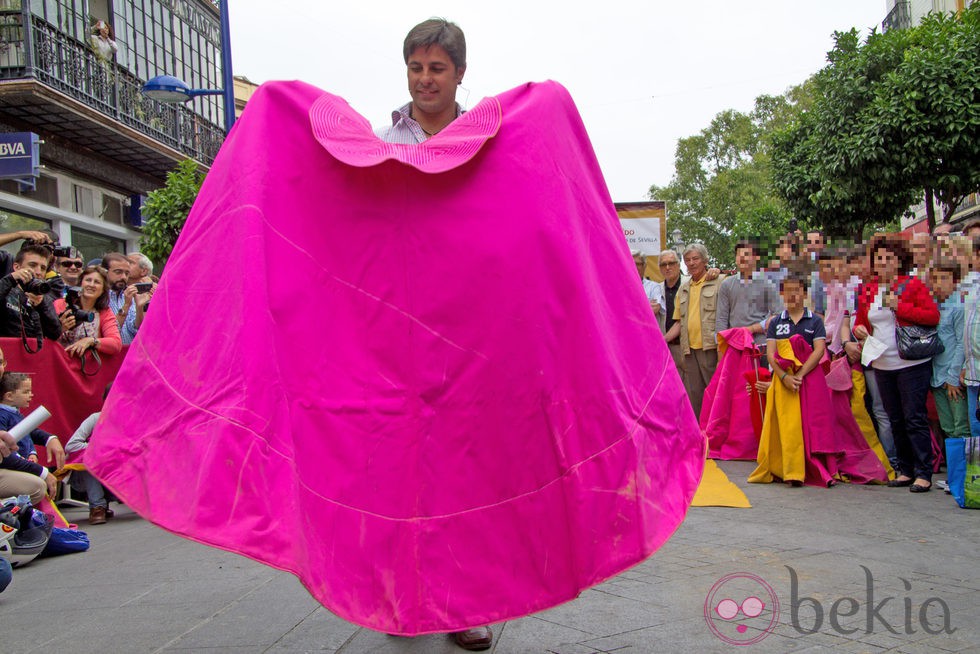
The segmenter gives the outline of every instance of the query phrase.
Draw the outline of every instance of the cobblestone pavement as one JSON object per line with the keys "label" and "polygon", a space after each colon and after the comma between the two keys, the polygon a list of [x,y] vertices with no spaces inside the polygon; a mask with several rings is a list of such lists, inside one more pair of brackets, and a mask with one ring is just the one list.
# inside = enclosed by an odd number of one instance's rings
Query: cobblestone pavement
{"label": "cobblestone pavement", "polygon": [[[962,510],[943,492],[914,495],[901,488],[847,486],[825,489],[746,484],[752,462],[721,462],[722,469],[749,495],[753,509],[694,508],[673,538],[648,561],[586,592],[573,602],[527,618],[495,625],[495,653],[691,652],[980,652],[980,511]],[[86,553],[37,561],[15,572],[13,584],[0,596],[0,653],[57,652],[111,654],[133,652],[343,652],[460,653],[447,636],[396,638],[356,627],[330,614],[312,599],[295,578],[241,557],[174,537],[119,506],[114,521],[88,529],[85,510],[71,509],[65,513],[91,535],[92,549]],[[731,607],[740,612],[728,621],[718,614]],[[710,622],[705,619],[705,603],[710,594]],[[762,599],[761,614],[750,599]],[[756,642],[739,648],[734,643]]]}

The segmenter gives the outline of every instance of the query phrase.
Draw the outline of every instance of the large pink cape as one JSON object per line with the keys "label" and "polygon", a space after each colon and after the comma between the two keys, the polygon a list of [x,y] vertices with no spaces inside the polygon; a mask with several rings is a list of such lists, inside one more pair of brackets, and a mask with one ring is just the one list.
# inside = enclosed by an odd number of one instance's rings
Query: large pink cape
{"label": "large pink cape", "polygon": [[[756,460],[759,448],[759,434],[755,429],[752,418],[752,402],[760,402],[759,396],[746,391],[746,373],[758,371],[761,357],[749,328],[737,327],[719,332],[717,336],[720,362],[705,392],[700,417],[700,426],[708,439],[708,457],[726,460]],[[761,406],[757,411],[763,413]]]}
{"label": "large pink cape", "polygon": [[118,376],[85,460],[89,468],[138,513],[174,532],[293,572],[324,606],[354,623],[400,635],[448,631],[521,616],[574,598],[581,591],[641,561],[664,543],[685,517],[703,469],[704,443],[641,286],[583,125],[565,89],[554,83],[523,86],[483,102],[419,147],[383,143],[343,100],[302,83],[273,83],[256,92],[211,169],[136,340]]}

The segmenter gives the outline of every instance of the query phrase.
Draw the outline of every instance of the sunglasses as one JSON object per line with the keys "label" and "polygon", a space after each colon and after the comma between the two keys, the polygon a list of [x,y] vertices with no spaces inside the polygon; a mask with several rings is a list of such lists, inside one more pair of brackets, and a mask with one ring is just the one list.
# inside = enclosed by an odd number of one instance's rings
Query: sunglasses
{"label": "sunglasses", "polygon": [[60,262],[60,266],[67,268],[83,268],[84,264],[82,261],[71,261],[68,260]]}

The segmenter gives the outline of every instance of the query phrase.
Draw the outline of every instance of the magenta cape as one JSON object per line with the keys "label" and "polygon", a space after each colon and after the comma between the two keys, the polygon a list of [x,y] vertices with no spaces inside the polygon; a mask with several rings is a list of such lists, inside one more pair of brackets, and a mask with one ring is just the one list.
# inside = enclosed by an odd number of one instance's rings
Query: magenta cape
{"label": "magenta cape", "polygon": [[344,100],[302,83],[273,83],[258,90],[215,161],[113,389],[85,460],[89,468],[138,513],[174,532],[291,571],[328,609],[357,624],[396,634],[444,632],[521,616],[575,598],[579,592],[643,560],[666,541],[683,520],[701,475],[705,445],[640,283],[586,132],[567,92],[555,83],[523,86],[482,102],[424,145],[383,144]]}
{"label": "magenta cape", "polygon": [[759,402],[758,394],[753,395],[746,391],[746,373],[758,370],[760,359],[759,349],[755,347],[751,331],[747,328],[739,327],[725,330],[717,334],[720,358],[719,364],[705,392],[700,418],[700,425],[708,440],[709,457],[726,460],[755,460],[758,454],[759,435],[755,430],[752,419],[751,404],[753,397]]}

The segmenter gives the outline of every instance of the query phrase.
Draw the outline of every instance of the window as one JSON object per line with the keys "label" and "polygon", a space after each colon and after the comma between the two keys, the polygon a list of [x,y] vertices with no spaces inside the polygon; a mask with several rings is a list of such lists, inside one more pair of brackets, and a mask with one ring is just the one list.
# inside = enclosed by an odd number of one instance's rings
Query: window
{"label": "window", "polygon": [[[23,230],[33,230],[37,231],[51,229],[51,223],[45,220],[1,209],[0,210],[0,233],[4,233],[15,232]],[[18,240],[3,246],[3,249],[14,255],[20,248],[23,242]]]}
{"label": "window", "polygon": [[73,203],[72,210],[77,213],[91,217],[96,218],[94,198],[94,193],[92,189],[75,184],[72,185],[73,197]]}
{"label": "window", "polygon": [[123,241],[72,226],[71,233],[72,245],[81,251],[84,259],[86,263],[91,260],[101,258],[106,252],[116,252],[125,253],[125,242]]}

